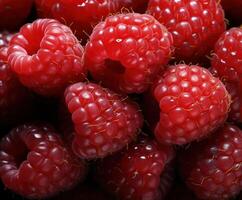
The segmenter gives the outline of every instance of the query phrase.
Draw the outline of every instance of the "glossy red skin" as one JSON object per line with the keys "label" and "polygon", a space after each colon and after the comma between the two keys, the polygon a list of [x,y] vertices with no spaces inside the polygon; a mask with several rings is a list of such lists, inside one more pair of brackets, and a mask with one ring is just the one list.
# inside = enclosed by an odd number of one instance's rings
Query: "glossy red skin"
{"label": "glossy red skin", "polygon": [[242,28],[231,28],[223,34],[221,36],[217,42],[214,49],[214,54],[212,58],[211,65],[215,70],[216,68],[219,77],[225,81],[236,82],[238,82],[242,75],[242,68],[241,70],[242,62]]}
{"label": "glossy red skin", "polygon": [[230,24],[238,23],[236,24],[241,25],[242,18],[242,14],[241,10],[242,6],[242,1],[240,0],[221,0],[221,4],[222,6],[225,11],[225,16],[229,21]]}
{"label": "glossy red skin", "polygon": [[39,94],[46,96],[55,96],[62,95],[66,86],[72,83],[84,80],[86,71],[83,65],[82,54],[83,56],[83,49],[79,42],[68,27],[55,20],[49,19],[39,19],[30,24],[27,24],[20,29],[20,32],[13,37],[10,42],[8,52],[8,62],[12,70],[16,73],[22,84]]}
{"label": "glossy red skin", "polygon": [[182,154],[180,165],[180,169],[184,179],[189,187],[195,193],[198,198],[203,199],[207,199],[220,200],[229,199],[238,195],[242,187],[242,164],[242,131],[238,127],[230,125],[226,125],[219,130],[211,137],[205,140],[200,143],[195,143],[186,151]]}
{"label": "glossy red skin", "polygon": [[152,15],[160,22],[167,27],[168,31],[172,33],[174,39],[175,53],[174,57],[177,62],[184,61],[188,63],[192,62],[193,64],[197,64],[197,62],[204,62],[206,55],[210,55],[210,51],[213,49],[214,45],[221,34],[225,31],[226,27],[224,19],[224,14],[221,5],[215,0],[185,0],[181,1],[173,0],[150,0],[148,6],[147,13]]}
{"label": "glossy red skin", "polygon": [[2,31],[4,32],[0,32],[0,49],[4,47],[7,47],[13,35],[13,34],[6,31]]}
{"label": "glossy red skin", "polygon": [[0,141],[0,177],[6,188],[10,189],[24,197],[37,199],[50,197],[61,191],[69,189],[77,184],[81,180],[83,179],[86,173],[86,167],[83,161],[77,159],[68,148],[65,147],[60,137],[50,126],[42,124],[30,124],[26,125],[20,126],[13,130]]}
{"label": "glossy red skin", "polygon": [[148,89],[150,85],[154,80],[158,73],[164,70],[165,66],[169,60],[171,54],[172,42],[171,34],[166,30],[167,29],[151,16],[146,14],[128,13],[130,14],[121,14],[108,17],[105,21],[100,23],[95,27],[85,50],[85,64],[95,81],[99,81],[106,87],[118,92],[129,93],[141,93]]}
{"label": "glossy red skin", "polygon": [[156,100],[159,104],[160,110],[160,117],[159,122],[156,126],[155,131],[155,135],[159,142],[163,143],[183,145],[192,141],[201,139],[207,136],[224,123],[227,118],[230,106],[230,96],[221,81],[217,78],[213,77],[211,73],[207,69],[193,65],[192,66],[182,64],[178,65],[170,66],[153,86],[153,93]]}
{"label": "glossy red skin", "polygon": [[100,162],[97,168],[97,173],[96,177],[101,186],[107,191],[115,195],[117,199],[128,200],[141,200],[145,199],[152,200],[159,200],[164,199],[165,194],[167,193],[170,188],[170,183],[173,179],[170,173],[165,170],[166,166],[170,162],[174,155],[172,147],[159,145],[156,141],[146,138],[141,138],[138,142],[131,145],[128,148],[117,154],[106,158]]}
{"label": "glossy red skin", "polygon": [[76,83],[67,88],[65,94],[65,101],[69,111],[71,114],[75,130],[75,134],[72,143],[72,149],[77,155],[83,158],[89,159],[102,158],[121,149],[130,143],[137,135],[143,124],[143,117],[139,108],[138,105],[130,101],[125,97],[117,94],[96,84],[90,83]]}
{"label": "glossy red skin", "polygon": [[18,0],[1,0],[0,3],[0,14],[1,18],[0,23],[0,30],[6,30],[4,29],[11,30],[15,30],[20,27],[24,23],[30,12],[33,4],[33,0],[21,0],[21,2]]}

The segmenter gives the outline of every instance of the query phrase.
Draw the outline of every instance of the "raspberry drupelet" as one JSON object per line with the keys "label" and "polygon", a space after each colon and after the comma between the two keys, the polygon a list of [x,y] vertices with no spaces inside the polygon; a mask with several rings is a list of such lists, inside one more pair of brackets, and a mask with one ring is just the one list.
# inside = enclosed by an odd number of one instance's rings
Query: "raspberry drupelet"
{"label": "raspberry drupelet", "polygon": [[170,34],[163,25],[162,25],[151,16],[144,14],[130,13],[128,14],[121,14],[108,17],[102,22],[95,27],[85,50],[85,64],[94,79],[104,85],[104,86],[119,92],[128,93],[142,93],[149,87],[158,73],[164,70],[165,66],[169,60],[171,54],[172,38]]}
{"label": "raspberry drupelet", "polygon": [[232,28],[227,31],[221,35],[215,46],[214,50],[214,54],[212,58],[211,65],[217,72],[219,77],[223,80],[226,81],[234,82],[238,82],[242,75],[242,67],[241,69],[242,63],[242,28]]}
{"label": "raspberry drupelet", "polygon": [[183,60],[187,62],[187,63],[192,62],[193,64],[197,64],[197,62],[205,62],[205,56],[209,55],[215,44],[220,35],[224,32],[226,27],[225,23],[224,14],[223,10],[220,4],[215,0],[150,0],[148,6],[147,13],[153,16],[169,30],[172,34],[174,39],[175,53],[174,57],[177,62]]}
{"label": "raspberry drupelet", "polygon": [[153,200],[159,200],[164,198],[169,190],[173,179],[173,173],[171,173],[170,163],[174,156],[174,152],[171,146],[163,146],[159,144],[154,140],[145,137],[139,139],[138,142],[131,145],[126,149],[119,153],[111,156],[104,159],[99,163],[97,167],[96,178],[99,183],[104,189],[110,193],[115,195],[117,199],[128,200],[142,200],[146,199]]}
{"label": "raspberry drupelet", "polygon": [[79,42],[68,27],[52,19],[38,19],[32,23],[24,25],[20,30],[20,32],[13,37],[10,42],[8,52],[8,62],[12,69],[17,75],[23,85],[42,95],[49,96],[56,96],[62,94],[66,86],[72,83],[84,80],[86,71],[83,65],[83,49]]}
{"label": "raspberry drupelet", "polygon": [[204,199],[221,200],[230,199],[238,195],[242,187],[242,131],[238,127],[230,125],[226,125],[209,138],[205,140],[200,143],[196,143],[192,144],[190,148],[182,154],[180,162],[180,169],[183,177],[190,189],[194,190],[193,191],[199,199]]}
{"label": "raspberry drupelet", "polygon": [[70,113],[71,113],[75,131],[72,143],[72,148],[75,153],[82,158],[90,159],[101,158],[117,151],[129,144],[133,140],[134,140],[139,131],[142,127],[143,119],[141,112],[139,109],[138,105],[128,100],[127,98],[110,91],[110,90],[103,88],[99,85],[91,83],[77,83],[67,87],[65,94],[65,101]]}
{"label": "raspberry drupelet", "polygon": [[86,171],[86,166],[84,162],[76,158],[71,151],[67,148],[65,146],[59,135],[48,125],[41,124],[28,124],[17,127],[13,130],[0,141],[0,177],[6,188],[10,189],[24,197],[37,199],[50,197],[60,192],[71,188],[84,178]]}
{"label": "raspberry drupelet", "polygon": [[160,117],[155,129],[155,137],[162,143],[166,143],[182,145],[192,141],[202,139],[224,123],[228,115],[231,99],[223,83],[217,78],[213,77],[211,73],[207,69],[193,65],[192,66],[182,64],[178,65],[170,66],[152,87],[154,96],[160,107]]}

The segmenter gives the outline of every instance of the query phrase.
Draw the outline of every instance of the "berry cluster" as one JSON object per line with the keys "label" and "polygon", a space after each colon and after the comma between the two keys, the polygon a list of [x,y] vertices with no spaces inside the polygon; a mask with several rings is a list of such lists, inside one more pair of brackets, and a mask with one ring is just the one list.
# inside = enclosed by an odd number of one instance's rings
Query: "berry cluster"
{"label": "berry cluster", "polygon": [[7,200],[27,199],[76,200],[201,200],[240,200],[242,195],[242,28],[242,0],[152,0],[4,0],[0,4],[0,170],[0,194]]}

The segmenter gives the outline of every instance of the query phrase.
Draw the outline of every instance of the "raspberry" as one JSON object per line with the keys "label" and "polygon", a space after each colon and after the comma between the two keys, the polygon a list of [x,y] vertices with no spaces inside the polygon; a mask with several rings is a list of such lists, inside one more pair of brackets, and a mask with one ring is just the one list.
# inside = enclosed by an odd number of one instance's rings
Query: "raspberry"
{"label": "raspberry", "polygon": [[153,93],[155,98],[159,104],[160,110],[160,118],[155,130],[156,137],[161,143],[184,144],[204,137],[223,124],[227,117],[230,105],[230,96],[226,90],[225,87],[220,80],[212,76],[208,70],[195,65],[187,66],[189,65],[179,64],[181,65],[172,66],[164,73],[153,87],[154,88]]}
{"label": "raspberry", "polygon": [[86,47],[85,56],[86,65],[94,79],[102,82],[104,86],[108,87],[116,91],[121,91],[125,93],[141,93],[147,89],[157,74],[159,72],[163,70],[169,59],[171,51],[172,38],[164,26],[162,25],[151,16],[144,14],[131,13],[129,14],[122,14],[108,17],[105,21],[98,24],[95,28]]}
{"label": "raspberry", "polygon": [[242,187],[242,141],[242,131],[235,126],[230,125],[226,125],[211,137],[205,140],[200,143],[196,143],[191,146],[188,151],[184,152],[181,158],[181,171],[184,178],[187,184],[195,193],[199,199],[219,199],[217,200],[228,199],[237,195],[240,191]]}
{"label": "raspberry", "polygon": [[33,0],[21,0],[21,4],[19,0],[1,0],[0,3],[0,14],[1,18],[0,23],[0,28],[1,30],[5,29],[9,29],[14,30],[18,28],[22,25],[28,16],[31,10],[33,2]]}
{"label": "raspberry", "polygon": [[8,50],[8,61],[12,69],[18,76],[20,80],[25,86],[30,88],[40,94],[48,96],[53,96],[61,94],[66,86],[71,83],[83,80],[85,76],[85,70],[82,61],[83,48],[82,47],[69,28],[55,20],[47,19],[40,19],[24,26],[20,30],[20,32],[13,37],[10,42],[10,46]]}
{"label": "raspberry", "polygon": [[232,22],[237,23],[239,25],[241,24],[242,18],[242,14],[241,10],[242,6],[242,1],[240,0],[221,0],[221,4],[223,8],[225,11],[226,17],[232,20]]}
{"label": "raspberry", "polygon": [[175,51],[175,59],[179,61],[183,60],[187,62],[193,62],[195,65],[199,61],[203,60],[205,56],[210,54],[210,52],[213,48],[215,43],[219,37],[225,30],[224,14],[221,5],[215,0],[171,0],[150,0],[149,3],[147,12],[152,15],[160,22],[167,27],[168,31],[172,33],[174,41]]}
{"label": "raspberry", "polygon": [[238,82],[242,73],[242,67],[241,69],[242,63],[242,28],[232,28],[223,34],[222,34],[215,46],[214,53],[214,55],[211,62],[212,67],[217,70],[218,74],[218,76],[222,79],[226,81]]}
{"label": "raspberry", "polygon": [[0,32],[0,49],[4,47],[7,47],[13,35],[13,34],[10,33],[6,31],[2,32]]}
{"label": "raspberry", "polygon": [[108,0],[84,0],[86,1],[80,0],[35,0],[36,5],[39,17],[44,17],[54,18],[71,27],[74,33],[81,39],[86,39],[87,35],[91,33],[93,28],[97,23],[110,14],[119,10],[120,7],[118,1]]}
{"label": "raspberry", "polygon": [[90,83],[77,83],[68,87],[65,93],[65,100],[69,110],[72,115],[72,119],[75,129],[74,139],[72,143],[72,147],[75,153],[80,157],[90,159],[104,157],[119,150],[132,141],[136,136],[138,132],[138,129],[142,127],[143,119],[140,111],[137,105],[127,100],[126,98],[112,92],[107,89],[105,89],[98,85]]}
{"label": "raspberry", "polygon": [[61,191],[71,188],[84,177],[86,169],[85,164],[74,156],[64,145],[61,139],[49,125],[39,124],[28,124],[15,128],[6,136],[0,141],[0,175],[3,182],[6,187],[27,198],[35,198],[37,199],[49,197]]}
{"label": "raspberry", "polygon": [[170,162],[174,155],[174,153],[171,147],[158,145],[156,141],[146,138],[142,138],[135,144],[133,144],[123,151],[110,157],[105,158],[102,162],[100,162],[97,168],[97,180],[101,185],[104,188],[109,192],[116,195],[117,199],[128,200],[139,200],[143,199],[156,200],[162,199],[168,191],[172,179],[170,174],[163,175],[167,172],[168,167],[165,171],[166,165]]}
{"label": "raspberry", "polygon": [[6,62],[7,58],[7,46],[11,35],[6,32],[0,33],[0,46],[3,48],[0,48],[0,104],[0,124],[1,128],[7,125],[11,125],[17,123],[22,119],[28,118],[29,112],[27,111],[31,111],[32,101],[33,100],[32,96],[27,89],[22,86],[15,75],[14,75],[9,66]]}

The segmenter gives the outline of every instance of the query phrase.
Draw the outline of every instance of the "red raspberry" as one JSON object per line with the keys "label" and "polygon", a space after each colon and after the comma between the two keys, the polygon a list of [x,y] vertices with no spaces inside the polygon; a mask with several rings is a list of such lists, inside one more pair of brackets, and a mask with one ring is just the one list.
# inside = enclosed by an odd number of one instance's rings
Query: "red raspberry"
{"label": "red raspberry", "polygon": [[230,23],[232,22],[232,23],[234,22],[239,24],[237,25],[240,25],[242,21],[242,14],[241,10],[242,6],[242,1],[240,0],[221,0],[221,4],[223,8],[225,11],[226,17],[232,20]]}
{"label": "red raspberry", "polygon": [[192,66],[181,64],[180,65],[172,66],[164,73],[153,87],[154,88],[153,92],[156,99],[159,103],[160,111],[160,120],[156,127],[155,132],[156,137],[161,143],[185,144],[194,140],[201,139],[223,124],[227,117],[230,105],[230,96],[226,90],[225,87],[220,80],[212,76],[207,69],[192,65]]}
{"label": "red raspberry", "polygon": [[7,46],[11,35],[6,32],[2,33],[4,34],[0,34],[0,46],[3,48],[0,48],[0,104],[0,126],[3,126],[18,123],[21,119],[25,119],[29,113],[25,111],[30,111],[30,109],[32,105],[32,96],[27,90],[27,89],[22,86],[15,75],[14,75],[9,66],[6,62],[7,58]]}
{"label": "red raspberry", "polygon": [[211,137],[205,140],[200,143],[196,143],[191,146],[187,151],[185,151],[181,158],[181,171],[184,178],[188,186],[194,191],[198,198],[205,199],[219,199],[217,200],[228,199],[237,195],[240,191],[242,187],[242,131],[235,126],[225,125],[225,127],[221,128],[218,132]]}
{"label": "red raspberry", "polygon": [[95,28],[86,47],[85,56],[86,65],[94,79],[102,82],[104,86],[108,87],[116,91],[121,91],[127,93],[141,93],[147,89],[157,74],[159,72],[164,69],[164,65],[168,62],[170,56],[172,39],[166,28],[157,21],[151,16],[144,14],[131,13],[129,14],[121,14],[108,17],[105,21],[98,24]]}
{"label": "red raspberry", "polygon": [[0,49],[4,47],[7,47],[13,35],[13,34],[10,33],[6,31],[2,32],[0,32]]}
{"label": "red raspberry", "polygon": [[194,64],[204,59],[205,55],[209,55],[211,50],[213,49],[215,43],[219,37],[225,30],[224,14],[221,5],[215,0],[182,0],[150,0],[149,3],[147,12],[152,15],[160,22],[167,27],[172,34],[174,39],[175,53],[175,59],[178,61],[184,60],[188,62],[194,62]]}
{"label": "red raspberry", "polygon": [[212,67],[217,70],[218,74],[220,78],[226,81],[238,82],[240,78],[242,75],[242,67],[241,69],[242,63],[242,28],[232,28],[221,35],[215,46],[214,53],[214,55],[211,62]]}
{"label": "red raspberry", "polygon": [[170,187],[170,183],[173,179],[171,175],[164,175],[164,171],[171,170],[168,168],[165,170],[165,166],[169,163],[172,158],[174,153],[171,147],[167,146],[163,146],[159,145],[156,141],[146,138],[142,138],[137,143],[130,146],[123,151],[110,157],[105,158],[98,166],[97,171],[97,180],[105,190],[115,195],[116,195],[117,199],[128,200],[145,200],[143,199],[156,200],[162,199],[165,195]]}
{"label": "red raspberry", "polygon": [[74,139],[72,143],[72,147],[75,153],[81,157],[89,159],[104,157],[119,150],[132,141],[138,133],[138,129],[142,127],[143,119],[140,111],[137,105],[129,101],[125,98],[106,89],[105,89],[98,85],[90,83],[78,83],[67,88],[65,95],[65,99],[69,110],[72,115],[72,120],[76,131]]}
{"label": "red raspberry", "polygon": [[74,33],[81,39],[86,39],[87,35],[91,33],[93,28],[97,23],[110,14],[118,11],[120,7],[118,1],[110,0],[84,0],[86,1],[80,0],[35,0],[36,5],[39,17],[44,17],[54,18],[71,27]]}
{"label": "red raspberry", "polygon": [[231,96],[231,103],[229,115],[228,120],[234,122],[242,122],[240,116],[240,112],[241,98],[240,96],[238,84],[225,82],[225,85],[227,90]]}
{"label": "red raspberry", "polygon": [[40,94],[49,96],[62,94],[62,92],[67,85],[84,79],[85,75],[85,71],[82,60],[83,49],[69,28],[55,20],[47,19],[40,19],[24,26],[20,30],[20,32],[13,37],[10,42],[10,46],[8,52],[8,61],[12,69],[18,76],[21,82],[26,86],[32,89],[36,92]]}
{"label": "red raspberry", "polygon": [[73,187],[79,180],[83,178],[86,172],[86,168],[84,163],[76,158],[64,145],[61,139],[52,128],[46,125],[36,124],[27,124],[29,125],[24,125],[12,130],[9,134],[2,139],[0,143],[0,175],[3,182],[6,187],[25,197],[38,199],[51,196],[59,192]]}
{"label": "red raspberry", "polygon": [[14,30],[18,28],[24,23],[30,12],[32,7],[33,1],[34,0],[21,0],[21,2],[18,0],[1,0],[0,3],[0,14],[1,18],[0,23],[0,29],[9,29]]}

